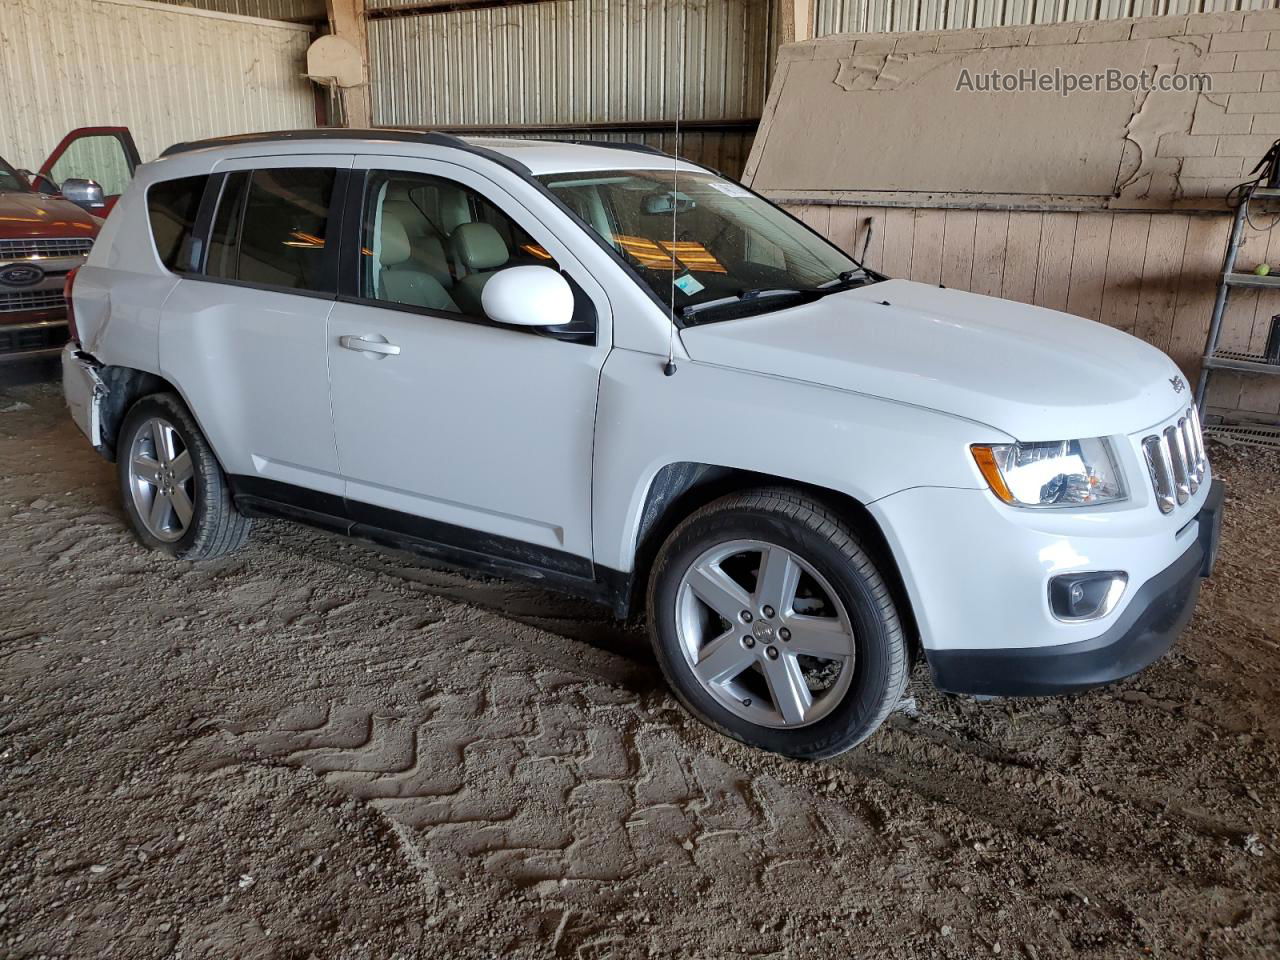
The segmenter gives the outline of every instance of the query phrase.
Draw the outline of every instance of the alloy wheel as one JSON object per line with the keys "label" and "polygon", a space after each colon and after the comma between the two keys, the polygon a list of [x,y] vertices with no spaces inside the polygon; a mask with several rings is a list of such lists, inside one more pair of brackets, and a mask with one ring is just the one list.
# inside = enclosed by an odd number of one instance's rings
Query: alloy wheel
{"label": "alloy wheel", "polygon": [[175,427],[163,418],[152,418],[144,423],[135,434],[129,456],[129,487],[137,513],[148,532],[161,541],[174,542],[184,535],[193,521],[196,496],[194,469],[190,453]]}
{"label": "alloy wheel", "polygon": [[685,570],[676,597],[676,632],[687,664],[698,683],[725,708],[744,720],[767,727],[794,728],[815,723],[839,705],[852,682],[856,652],[855,636],[848,613],[828,581],[796,553],[778,545],[756,540],[734,540],[706,550]]}

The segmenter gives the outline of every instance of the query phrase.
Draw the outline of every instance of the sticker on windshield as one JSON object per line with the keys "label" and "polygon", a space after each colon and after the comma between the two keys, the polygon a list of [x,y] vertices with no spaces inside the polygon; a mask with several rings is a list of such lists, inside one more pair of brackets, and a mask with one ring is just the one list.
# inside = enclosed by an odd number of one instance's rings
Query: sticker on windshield
{"label": "sticker on windshield", "polygon": [[753,195],[747,189],[737,184],[729,182],[713,182],[708,185],[726,195],[731,197],[740,198],[750,197]]}
{"label": "sticker on windshield", "polygon": [[705,289],[705,285],[700,282],[690,274],[687,273],[674,280],[674,286],[688,296],[692,296]]}

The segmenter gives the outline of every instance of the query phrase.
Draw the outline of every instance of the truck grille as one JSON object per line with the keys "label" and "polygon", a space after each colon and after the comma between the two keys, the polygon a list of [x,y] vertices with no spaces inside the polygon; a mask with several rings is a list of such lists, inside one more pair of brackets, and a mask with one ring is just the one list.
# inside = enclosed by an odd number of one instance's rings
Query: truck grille
{"label": "truck grille", "polygon": [[53,290],[0,293],[0,314],[30,311],[36,311],[47,310],[64,307],[65,302],[62,290]]}
{"label": "truck grille", "polygon": [[0,240],[0,261],[23,260],[37,258],[59,258],[83,256],[88,254],[92,246],[92,240],[88,238],[31,238],[23,239]]}
{"label": "truck grille", "polygon": [[1160,511],[1167,514],[1186,502],[1198,489],[1205,477],[1208,466],[1203,444],[1203,437],[1197,409],[1193,404],[1173,423],[1169,424],[1159,433],[1146,437],[1141,443]]}

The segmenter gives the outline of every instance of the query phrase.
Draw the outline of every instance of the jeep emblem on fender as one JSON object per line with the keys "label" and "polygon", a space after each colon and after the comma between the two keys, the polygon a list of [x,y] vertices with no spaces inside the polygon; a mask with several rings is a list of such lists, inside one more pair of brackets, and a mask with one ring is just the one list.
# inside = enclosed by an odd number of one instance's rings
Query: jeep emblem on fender
{"label": "jeep emblem on fender", "polygon": [[1182,392],[1186,386],[1185,381],[1179,376],[1175,376],[1169,380],[1176,394]]}
{"label": "jeep emblem on fender", "polygon": [[0,270],[0,282],[8,286],[32,286],[44,278],[45,273],[39,266],[19,264],[11,265]]}

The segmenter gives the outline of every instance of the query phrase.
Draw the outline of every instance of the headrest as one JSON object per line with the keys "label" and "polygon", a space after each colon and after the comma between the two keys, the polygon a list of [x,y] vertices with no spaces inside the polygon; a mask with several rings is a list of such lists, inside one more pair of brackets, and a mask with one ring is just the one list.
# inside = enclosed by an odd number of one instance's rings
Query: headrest
{"label": "headrest", "polygon": [[437,189],[437,214],[436,221],[444,232],[450,233],[459,226],[471,221],[471,211],[467,196],[462,189],[441,184]]}
{"label": "headrest", "polygon": [[389,213],[402,224],[408,234],[411,230],[414,234],[421,235],[426,232],[427,226],[425,219],[409,199],[396,199],[389,193],[382,207],[384,217]]}
{"label": "headrest", "polygon": [[411,251],[409,239],[404,226],[395,214],[384,207],[382,212],[380,238],[381,244],[380,261],[383,266],[390,266],[404,262],[409,258]]}
{"label": "headrest", "polygon": [[468,270],[489,270],[503,265],[508,261],[509,255],[505,241],[492,225],[484,222],[464,223],[456,228],[450,238],[456,255]]}

